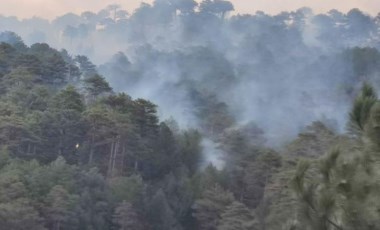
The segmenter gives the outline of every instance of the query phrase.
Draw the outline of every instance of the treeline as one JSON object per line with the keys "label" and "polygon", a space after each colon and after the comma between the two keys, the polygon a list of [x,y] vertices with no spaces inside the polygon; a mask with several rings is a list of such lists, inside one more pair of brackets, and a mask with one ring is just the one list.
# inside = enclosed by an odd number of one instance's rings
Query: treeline
{"label": "treeline", "polygon": [[[280,39],[286,40],[293,38],[295,43],[304,39],[297,34],[307,32],[304,30],[312,27],[313,31],[309,41],[315,45],[325,45],[341,47],[356,45],[363,43],[378,45],[379,27],[379,15],[372,16],[356,8],[352,9],[346,13],[333,9],[325,13],[317,14],[309,8],[305,7],[292,11],[280,13],[276,15],[269,15],[262,11],[258,11],[247,14],[240,14],[230,15],[234,10],[234,6],[230,1],[222,0],[204,0],[198,2],[194,0],[154,0],[151,4],[143,3],[133,12],[128,12],[116,3],[96,12],[86,11],[80,14],[70,13],[59,16],[51,21],[36,17],[25,19],[19,19],[13,16],[0,16],[0,25],[5,30],[13,30],[20,33],[29,43],[40,42],[48,42],[55,45],[61,43],[81,51],[81,52],[96,53],[102,40],[97,38],[110,38],[120,46],[126,40],[131,43],[146,43],[157,44],[156,40],[160,38],[165,40],[170,37],[174,40],[186,42],[183,44],[170,44],[178,46],[193,44],[206,45],[206,41],[215,41],[211,46],[222,48],[216,41],[223,39],[227,42],[238,38],[242,38],[246,35],[250,35],[254,38],[266,37],[270,34],[281,34],[289,32],[287,36],[282,38],[272,38],[271,42]],[[226,30],[235,34],[225,34]],[[167,48],[165,44],[160,45]],[[217,35],[222,37],[213,37]]]}

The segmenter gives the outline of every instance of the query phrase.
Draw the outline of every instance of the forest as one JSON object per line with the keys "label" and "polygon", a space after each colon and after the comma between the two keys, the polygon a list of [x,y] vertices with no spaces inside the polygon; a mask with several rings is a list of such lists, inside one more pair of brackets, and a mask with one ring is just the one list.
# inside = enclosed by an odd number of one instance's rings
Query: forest
{"label": "forest", "polygon": [[373,230],[380,229],[380,97],[380,13],[376,18],[356,8],[344,13],[334,10],[324,14],[316,14],[308,7],[272,16],[260,11],[253,14],[235,14],[233,3],[222,0],[156,0],[151,4],[144,3],[131,14],[115,4],[97,12],[69,13],[50,21],[41,18],[21,19],[0,15],[0,229],[9,230]]}

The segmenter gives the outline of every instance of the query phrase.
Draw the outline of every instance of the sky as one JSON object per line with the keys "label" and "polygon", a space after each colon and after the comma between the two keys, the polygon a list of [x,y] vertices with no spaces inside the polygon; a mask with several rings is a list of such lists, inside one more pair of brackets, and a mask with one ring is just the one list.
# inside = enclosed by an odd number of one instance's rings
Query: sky
{"label": "sky", "polygon": [[[7,16],[16,16],[20,18],[27,18],[35,16],[51,19],[69,12],[80,13],[88,10],[93,11],[97,11],[112,3],[117,3],[121,5],[130,12],[140,5],[141,0],[0,0],[0,14]],[[380,11],[380,0],[229,0],[234,4],[236,11],[235,13],[253,13],[259,10],[272,14],[278,13],[282,11],[290,11],[305,6],[312,8],[316,12],[326,12],[329,10],[334,8],[339,10],[345,12],[353,8],[358,8],[373,15],[377,15]],[[145,0],[145,2],[152,2],[152,0]]]}

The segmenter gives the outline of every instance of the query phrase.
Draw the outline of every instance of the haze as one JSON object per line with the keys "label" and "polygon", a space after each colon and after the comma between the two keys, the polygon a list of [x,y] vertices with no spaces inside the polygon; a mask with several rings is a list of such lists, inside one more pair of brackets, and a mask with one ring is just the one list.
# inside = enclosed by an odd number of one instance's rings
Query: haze
{"label": "haze", "polygon": [[[75,0],[1,0],[2,6],[0,10],[0,14],[7,16],[16,16],[20,18],[29,18],[35,16],[51,19],[68,12],[80,13],[87,10],[96,11],[110,4],[116,3],[120,4],[130,12],[140,5],[142,1],[136,0],[83,0],[79,1]],[[334,8],[339,10],[345,12],[353,8],[358,8],[373,15],[377,15],[380,10],[380,5],[378,4],[378,0],[346,0],[342,5],[342,1],[320,0],[265,0],[257,0],[253,1],[241,0],[231,0],[235,7],[237,13],[253,13],[259,10],[274,14],[284,11],[290,11],[305,6],[310,7],[316,12],[325,12]],[[147,0],[144,2],[151,2],[153,1]]]}

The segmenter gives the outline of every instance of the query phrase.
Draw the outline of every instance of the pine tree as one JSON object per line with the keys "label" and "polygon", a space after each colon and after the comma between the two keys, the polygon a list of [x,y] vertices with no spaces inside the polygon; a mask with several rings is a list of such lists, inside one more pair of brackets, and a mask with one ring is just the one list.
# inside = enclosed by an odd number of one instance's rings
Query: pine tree
{"label": "pine tree", "polygon": [[376,102],[377,100],[377,96],[375,91],[373,87],[366,83],[363,86],[359,96],[356,98],[349,116],[348,130],[353,134],[357,136],[362,134],[364,132],[365,126],[368,120],[370,115],[370,111],[372,107]]}
{"label": "pine tree", "polygon": [[69,194],[68,193],[62,186],[58,185],[55,185],[51,190],[47,196],[46,201],[48,206],[46,212],[47,212],[48,222],[50,222],[51,229],[54,230],[59,230],[64,229],[64,224],[68,221],[71,203]]}
{"label": "pine tree", "polygon": [[6,203],[0,203],[0,222],[1,228],[5,229],[20,230],[46,230],[42,224],[42,219],[39,215],[38,211],[31,205],[31,201],[25,198],[22,198]]}
{"label": "pine tree", "polygon": [[63,90],[52,98],[51,103],[48,110],[44,111],[40,120],[40,126],[42,130],[42,136],[44,140],[44,149],[41,150],[48,155],[50,159],[58,155],[63,156],[70,162],[77,162],[78,158],[77,145],[79,145],[83,142],[86,131],[86,127],[83,119],[82,118],[82,113],[85,109],[85,107],[80,94],[76,90],[73,86],[69,86]]}
{"label": "pine tree", "polygon": [[44,80],[45,82],[53,85],[54,86],[62,86],[68,81],[67,77],[68,69],[67,63],[64,60],[60,54],[56,53],[47,59],[45,63],[46,67],[45,68],[44,74],[45,78]]}
{"label": "pine tree", "polygon": [[111,137],[115,130],[115,123],[112,119],[108,110],[104,106],[98,105],[88,108],[84,113],[84,118],[86,123],[88,127],[88,131],[86,135],[86,139],[88,148],[87,163],[91,165],[93,163],[97,153],[105,146],[110,142],[109,138]]}
{"label": "pine tree", "polygon": [[217,186],[205,191],[201,199],[198,199],[195,203],[193,207],[194,211],[193,215],[196,219],[201,229],[208,230],[217,230],[217,228],[220,223],[223,213],[229,205],[231,205],[234,200],[233,196],[231,193],[224,190],[219,186],[215,185]]}
{"label": "pine tree", "polygon": [[94,75],[89,77],[84,80],[86,90],[93,99],[100,95],[107,93],[110,93],[112,90],[107,81],[101,76],[97,74]]}
{"label": "pine tree", "polygon": [[239,202],[235,201],[232,204],[227,207],[225,211],[221,216],[222,218],[219,225],[217,229],[220,230],[253,230],[254,217],[249,209],[243,204]]}
{"label": "pine tree", "polygon": [[159,230],[177,230],[181,229],[169,204],[165,193],[162,189],[159,189],[153,196],[149,202],[147,208],[148,217],[150,221],[150,222],[154,227],[154,229]]}
{"label": "pine tree", "polygon": [[243,181],[244,187],[241,188],[242,192],[238,193],[241,197],[241,199],[248,207],[252,208],[256,208],[261,202],[264,196],[264,192],[266,187],[270,182],[272,177],[282,165],[281,158],[279,154],[271,150],[263,150],[264,152],[259,155],[255,161],[250,162],[246,163],[247,165],[244,170]]}
{"label": "pine tree", "polygon": [[27,197],[30,195],[28,189],[23,180],[24,173],[22,170],[23,163],[20,164],[14,164],[14,168],[9,167],[9,164],[3,168],[0,177],[0,228],[4,229],[25,230],[29,229],[34,230],[41,230],[45,229],[42,224],[43,220],[35,206],[33,206],[33,201]]}
{"label": "pine tree", "polygon": [[74,60],[78,63],[79,63],[80,72],[82,73],[85,79],[94,75],[97,74],[96,66],[88,59],[88,57],[80,55],[77,55]]}
{"label": "pine tree", "polygon": [[83,103],[81,94],[79,93],[78,92],[74,86],[69,85],[63,90],[59,93],[53,98],[51,107],[55,109],[66,110],[72,110],[78,112],[83,112],[84,110],[84,103]]}
{"label": "pine tree", "polygon": [[117,226],[119,230],[129,230],[133,229],[134,230],[138,230],[143,229],[142,223],[140,222],[138,214],[136,212],[131,204],[125,201],[124,200],[121,204],[116,207],[113,218],[113,223]]}

